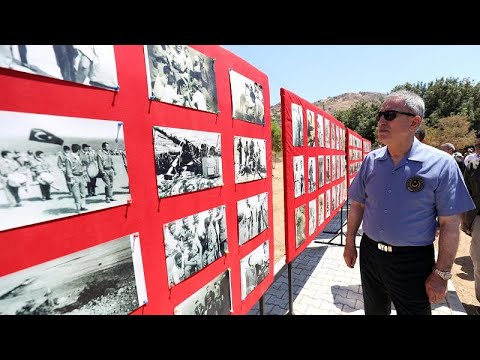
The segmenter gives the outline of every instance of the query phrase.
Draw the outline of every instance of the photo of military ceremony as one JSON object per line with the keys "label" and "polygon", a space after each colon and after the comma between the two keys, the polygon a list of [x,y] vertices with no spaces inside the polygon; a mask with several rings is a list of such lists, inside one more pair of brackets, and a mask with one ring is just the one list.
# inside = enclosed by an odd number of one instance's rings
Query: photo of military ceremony
{"label": "photo of military ceremony", "polygon": [[146,60],[148,84],[150,97],[163,102],[209,112],[216,113],[218,109],[216,84],[214,66],[214,60],[201,53],[194,49],[184,45],[146,45],[144,49]]}
{"label": "photo of military ceremony", "polygon": [[207,189],[223,185],[221,149],[221,135],[217,133],[155,126],[153,130],[154,144],[154,156],[158,190],[158,194],[160,198]]}
{"label": "photo of military ceremony", "polygon": [[116,121],[97,120],[47,115],[0,111],[0,218],[0,231],[54,219],[126,204],[130,196],[123,128],[123,123]]}

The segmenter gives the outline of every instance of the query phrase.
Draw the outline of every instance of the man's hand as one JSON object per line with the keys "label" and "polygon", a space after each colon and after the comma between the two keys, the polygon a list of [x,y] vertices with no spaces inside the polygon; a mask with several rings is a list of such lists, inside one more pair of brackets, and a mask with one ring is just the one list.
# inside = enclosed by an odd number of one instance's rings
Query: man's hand
{"label": "man's hand", "polygon": [[354,245],[352,246],[346,245],[344,249],[344,253],[343,255],[346,265],[351,268],[354,268],[355,262],[356,264],[357,255],[357,251],[355,246]]}
{"label": "man's hand", "polygon": [[447,291],[447,285],[448,281],[443,279],[437,275],[432,272],[427,279],[425,283],[426,291],[430,303],[435,304],[439,303],[445,298]]}

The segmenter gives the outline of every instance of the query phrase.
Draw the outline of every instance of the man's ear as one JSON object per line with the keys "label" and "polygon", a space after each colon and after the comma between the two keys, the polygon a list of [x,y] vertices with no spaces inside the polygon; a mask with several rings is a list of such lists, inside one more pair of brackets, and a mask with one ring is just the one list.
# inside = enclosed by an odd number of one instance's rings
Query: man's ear
{"label": "man's ear", "polygon": [[417,116],[412,117],[411,124],[412,127],[415,127],[415,131],[418,127],[420,127],[422,120],[422,119],[419,115],[415,115]]}

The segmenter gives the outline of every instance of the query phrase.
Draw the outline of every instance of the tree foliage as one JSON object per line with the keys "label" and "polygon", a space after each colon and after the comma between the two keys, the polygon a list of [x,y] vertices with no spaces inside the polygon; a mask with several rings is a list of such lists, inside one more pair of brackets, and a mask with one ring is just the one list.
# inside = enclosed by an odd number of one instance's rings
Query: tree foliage
{"label": "tree foliage", "polygon": [[272,121],[271,124],[272,144],[272,148],[274,153],[281,153],[282,151],[282,131],[280,126],[277,121]]}
{"label": "tree foliage", "polygon": [[376,127],[377,123],[375,117],[381,106],[381,102],[372,103],[368,103],[364,101],[360,101],[348,109],[337,111],[333,115],[345,125],[345,126],[355,131],[365,138],[369,140],[373,143],[375,143],[376,135]]}
{"label": "tree foliage", "polygon": [[463,150],[473,144],[475,140],[475,133],[473,130],[469,130],[470,122],[466,116],[454,115],[454,116],[443,118],[438,120],[437,127],[432,127],[426,126],[426,134],[425,143],[435,147],[438,147],[443,144],[448,142],[453,144],[457,150]]}

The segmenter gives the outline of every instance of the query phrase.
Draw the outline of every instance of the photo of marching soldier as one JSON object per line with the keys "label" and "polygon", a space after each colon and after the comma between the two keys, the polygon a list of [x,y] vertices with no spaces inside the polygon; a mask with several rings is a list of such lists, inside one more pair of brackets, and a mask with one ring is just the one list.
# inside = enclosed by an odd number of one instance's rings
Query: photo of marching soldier
{"label": "photo of marching soldier", "polygon": [[230,80],[232,100],[232,110],[233,118],[243,120],[257,124],[263,125],[265,124],[264,113],[264,99],[262,86],[257,83],[238,73],[231,69],[229,70],[230,76]]}
{"label": "photo of marching soldier", "polygon": [[266,178],[266,140],[260,139],[234,136],[234,140],[235,178],[235,183],[242,183]]}
{"label": "photo of marching soldier", "polygon": [[291,106],[292,120],[292,128],[293,146],[303,146],[304,142],[303,137],[303,110],[301,106],[292,102]]}
{"label": "photo of marching soldier", "polygon": [[241,299],[244,300],[266,277],[269,271],[270,260],[269,259],[269,241],[267,240],[242,259],[240,263],[241,267]]}
{"label": "photo of marching soldier", "polygon": [[11,69],[19,71],[53,78],[106,89],[114,90],[118,90],[118,83],[116,65],[113,45],[0,45],[0,67]]}
{"label": "photo of marching soldier", "polygon": [[123,123],[115,121],[99,120],[17,112],[0,111],[0,219],[0,231],[78,214],[126,204],[130,197],[124,140]]}
{"label": "photo of marching soldier", "polygon": [[308,181],[309,193],[316,191],[316,166],[315,168],[316,158],[314,157],[309,157],[308,160]]}
{"label": "photo of marching soldier", "polygon": [[199,52],[185,45],[144,45],[144,51],[147,71],[148,87],[148,91],[150,98],[167,103],[214,113],[218,112],[217,93],[214,66],[214,60]]}
{"label": "photo of marching soldier", "polygon": [[221,150],[221,135],[217,133],[206,132],[202,131],[154,126],[153,130],[154,144],[154,156],[159,198],[167,197],[211,188],[223,185]]}
{"label": "photo of marching soldier", "polygon": [[304,204],[295,209],[295,226],[296,246],[297,248],[304,242],[306,238],[305,233],[306,224],[305,213],[305,204]]}
{"label": "photo of marching soldier", "polygon": [[131,234],[61,257],[0,277],[0,315],[127,315],[143,304],[147,302],[147,298],[139,238],[136,234]]}
{"label": "photo of marching soldier", "polygon": [[241,245],[253,238],[268,228],[268,193],[266,192],[238,201],[237,204],[237,217],[238,223],[239,245]]}
{"label": "photo of marching soldier", "polygon": [[173,221],[164,225],[163,230],[166,259],[169,287],[173,287],[179,283],[210,264],[225,254],[228,249],[225,206],[219,206],[202,212]]}
{"label": "photo of marching soldier", "polygon": [[298,155],[300,156],[294,156],[293,159],[294,181],[294,198],[296,198],[304,194],[305,194],[305,187],[304,164],[304,159],[303,155]]}
{"label": "photo of marching soldier", "polygon": [[316,199],[312,199],[314,200],[309,201],[309,236],[311,236],[315,231],[317,223],[317,212],[316,203],[317,203]]}
{"label": "photo of marching soldier", "polygon": [[318,145],[320,147],[324,147],[324,127],[323,118],[321,115],[317,114],[317,119]]}
{"label": "photo of marching soldier", "polygon": [[324,221],[324,195],[323,193],[319,195],[318,200],[318,225],[320,226]]}
{"label": "photo of marching soldier", "polygon": [[230,278],[230,271],[226,270],[203,287],[194,293],[175,308],[174,315],[229,315],[232,307],[231,299]]}

